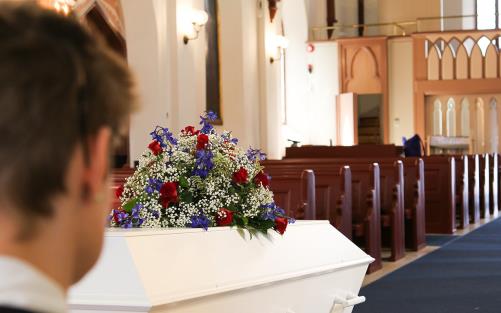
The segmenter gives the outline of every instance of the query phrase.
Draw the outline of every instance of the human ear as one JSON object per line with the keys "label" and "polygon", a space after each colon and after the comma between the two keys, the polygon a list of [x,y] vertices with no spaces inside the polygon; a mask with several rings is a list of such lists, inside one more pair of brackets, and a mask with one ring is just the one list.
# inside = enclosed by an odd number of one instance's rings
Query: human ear
{"label": "human ear", "polygon": [[106,177],[108,177],[109,167],[109,157],[111,141],[111,129],[107,127],[103,127],[98,130],[95,136],[89,139],[88,144],[88,163],[85,170],[85,179],[89,194],[89,196],[94,197],[98,196],[106,186],[102,186],[106,183]]}

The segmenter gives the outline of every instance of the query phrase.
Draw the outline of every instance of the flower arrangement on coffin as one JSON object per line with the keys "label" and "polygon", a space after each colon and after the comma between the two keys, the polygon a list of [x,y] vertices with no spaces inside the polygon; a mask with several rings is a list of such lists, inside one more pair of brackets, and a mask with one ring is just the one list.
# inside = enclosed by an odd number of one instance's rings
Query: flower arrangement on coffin
{"label": "flower arrangement on coffin", "polygon": [[176,139],[168,129],[157,126],[151,134],[153,140],[139,160],[139,166],[133,175],[126,180],[125,184],[117,189],[116,196],[120,199],[121,205],[118,209],[113,209],[110,215],[110,225],[123,228],[142,227],[186,227],[207,229],[214,226],[235,226],[253,231],[266,232],[271,228],[282,234],[293,220],[285,215],[284,211],[275,204],[272,192],[269,188],[270,177],[264,172],[260,162],[266,156],[260,150],[249,148],[246,152],[237,146],[238,140],[227,131],[218,135],[211,123],[218,117],[212,112],[206,112],[200,118],[201,129],[196,131],[194,126],[186,126]]}

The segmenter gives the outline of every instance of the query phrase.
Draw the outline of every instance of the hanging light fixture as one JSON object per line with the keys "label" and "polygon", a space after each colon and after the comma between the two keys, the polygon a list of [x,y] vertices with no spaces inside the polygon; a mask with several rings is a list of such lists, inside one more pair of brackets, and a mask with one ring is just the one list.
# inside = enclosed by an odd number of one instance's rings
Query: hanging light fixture
{"label": "hanging light fixture", "polygon": [[76,4],[77,0],[38,0],[39,5],[43,6],[44,7],[55,11],[66,16],[70,14]]}

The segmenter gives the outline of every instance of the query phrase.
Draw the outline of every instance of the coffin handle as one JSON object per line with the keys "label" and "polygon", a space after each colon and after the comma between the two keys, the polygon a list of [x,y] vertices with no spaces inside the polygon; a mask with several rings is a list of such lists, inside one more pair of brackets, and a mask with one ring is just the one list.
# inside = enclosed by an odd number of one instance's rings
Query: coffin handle
{"label": "coffin handle", "polygon": [[344,298],[339,296],[334,296],[333,306],[330,312],[331,313],[340,313],[344,311],[344,308],[351,307],[365,302],[366,298],[363,296],[356,296],[351,294]]}

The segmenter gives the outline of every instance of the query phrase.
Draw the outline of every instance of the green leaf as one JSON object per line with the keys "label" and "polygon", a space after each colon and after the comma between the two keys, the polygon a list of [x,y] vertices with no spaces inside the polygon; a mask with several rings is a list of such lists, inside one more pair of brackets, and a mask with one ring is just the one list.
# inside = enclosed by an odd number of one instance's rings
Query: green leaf
{"label": "green leaf", "polygon": [[191,192],[187,191],[183,192],[182,192],[180,196],[181,200],[186,203],[192,203],[193,201],[193,194]]}
{"label": "green leaf", "polygon": [[244,230],[241,228],[237,228],[237,231],[242,238],[243,239],[245,240],[246,238]]}
{"label": "green leaf", "polygon": [[180,186],[184,188],[188,188],[189,187],[189,183],[186,177],[182,176],[180,176],[179,181]]}
{"label": "green leaf", "polygon": [[242,221],[245,227],[246,226],[249,224],[249,219],[246,217],[242,217]]}
{"label": "green leaf", "polygon": [[133,208],[137,205],[138,201],[138,199],[136,198],[131,198],[127,203],[122,206],[123,210],[128,213],[131,213]]}

